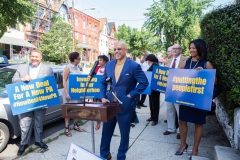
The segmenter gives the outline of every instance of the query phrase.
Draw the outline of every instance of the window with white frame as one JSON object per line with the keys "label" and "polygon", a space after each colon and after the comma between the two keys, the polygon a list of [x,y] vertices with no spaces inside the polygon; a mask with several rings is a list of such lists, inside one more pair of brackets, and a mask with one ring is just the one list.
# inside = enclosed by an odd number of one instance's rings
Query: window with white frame
{"label": "window with white frame", "polygon": [[91,23],[88,24],[88,29],[91,30]]}
{"label": "window with white frame", "polygon": [[83,29],[86,29],[86,23],[84,19],[82,22],[82,25]]}
{"label": "window with white frame", "polygon": [[89,36],[88,41],[89,44],[91,44],[91,36]]}
{"label": "window with white frame", "polygon": [[85,37],[86,39],[85,35],[82,35],[82,42],[85,43],[86,43],[85,39],[86,41]]}
{"label": "window with white frame", "polygon": [[75,32],[75,39],[78,40],[78,32]]}
{"label": "window with white frame", "polygon": [[97,25],[95,25],[94,30],[95,31],[97,31]]}
{"label": "window with white frame", "polygon": [[78,17],[76,17],[75,20],[75,26],[78,26]]}

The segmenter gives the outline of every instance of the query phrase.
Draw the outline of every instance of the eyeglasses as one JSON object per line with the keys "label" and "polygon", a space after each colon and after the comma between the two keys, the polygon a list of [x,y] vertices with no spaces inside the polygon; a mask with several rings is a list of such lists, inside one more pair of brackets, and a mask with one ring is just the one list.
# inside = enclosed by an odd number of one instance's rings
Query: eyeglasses
{"label": "eyeglasses", "polygon": [[182,48],[171,48],[174,50],[180,49]]}
{"label": "eyeglasses", "polygon": [[118,50],[119,51],[120,51],[126,48],[114,48],[114,51]]}

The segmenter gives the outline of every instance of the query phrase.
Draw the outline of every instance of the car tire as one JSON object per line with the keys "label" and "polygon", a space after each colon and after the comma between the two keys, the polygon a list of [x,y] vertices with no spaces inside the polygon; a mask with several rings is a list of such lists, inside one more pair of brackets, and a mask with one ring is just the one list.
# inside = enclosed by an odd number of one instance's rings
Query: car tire
{"label": "car tire", "polygon": [[10,135],[9,130],[7,126],[8,125],[3,124],[5,123],[0,122],[0,152],[2,152],[2,151],[6,146],[8,142]]}

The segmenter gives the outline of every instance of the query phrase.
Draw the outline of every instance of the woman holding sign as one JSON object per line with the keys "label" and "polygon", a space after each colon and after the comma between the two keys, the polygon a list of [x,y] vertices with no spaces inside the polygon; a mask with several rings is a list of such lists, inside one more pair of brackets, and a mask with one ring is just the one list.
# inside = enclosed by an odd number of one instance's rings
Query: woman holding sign
{"label": "woman holding sign", "polygon": [[[82,68],[79,64],[81,59],[78,52],[73,52],[69,54],[69,58],[70,62],[65,68],[63,72],[63,85],[64,89],[63,98],[63,103],[78,103],[83,101],[81,100],[71,100],[71,97],[69,96],[68,89],[68,77],[70,73],[82,73]],[[72,135],[69,131],[69,123],[70,119],[69,118],[65,118],[65,132],[64,132],[66,136],[71,137]],[[74,127],[73,129],[79,132],[83,132],[85,130],[80,129],[78,125],[78,119],[74,119]]]}
{"label": "woman holding sign", "polygon": [[[160,105],[159,107],[160,96],[160,92],[159,92],[152,90],[151,91],[151,95],[149,95],[150,114],[150,118],[147,119],[147,121],[152,121],[151,125],[153,126],[157,125],[158,121],[159,113],[159,109]],[[159,63],[157,57],[153,54],[149,54],[146,58],[145,62],[146,61],[147,61],[149,66],[150,66],[148,70],[146,71],[151,71],[152,73],[153,69],[153,66],[159,66]]]}
{"label": "woman holding sign", "polygon": [[[206,122],[206,117],[207,111],[191,107],[180,105],[179,110],[179,125],[180,131],[181,143],[179,148],[175,155],[182,155],[184,150],[187,150],[188,146],[186,142],[187,132],[188,129],[187,122],[190,122],[195,124],[194,138],[194,144],[193,146],[191,155],[195,156],[198,155],[198,148],[203,132],[203,126]],[[213,67],[211,63],[206,59],[207,53],[206,44],[203,40],[199,39],[198,39],[191,41],[189,44],[189,49],[191,57],[183,64],[182,69],[194,69],[198,70],[205,69],[213,69]],[[216,77],[215,79],[215,84],[216,82]]]}

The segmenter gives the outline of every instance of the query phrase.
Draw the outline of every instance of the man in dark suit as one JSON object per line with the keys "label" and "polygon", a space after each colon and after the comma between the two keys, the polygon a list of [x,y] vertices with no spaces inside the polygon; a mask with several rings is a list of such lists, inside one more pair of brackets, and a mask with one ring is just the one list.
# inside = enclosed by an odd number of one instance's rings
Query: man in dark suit
{"label": "man in dark suit", "polygon": [[[21,141],[20,143],[21,145],[18,151],[18,155],[21,155],[25,150],[28,146],[29,143],[31,139],[33,120],[34,118],[34,127],[35,145],[37,145],[41,148],[46,149],[49,147],[47,145],[43,143],[42,138],[43,122],[46,110],[47,109],[39,109],[41,110],[37,110],[25,113],[18,115],[20,120],[21,136]],[[17,70],[15,74],[12,79],[12,83],[19,82],[27,82],[33,80],[31,79],[35,79],[53,75],[53,69],[48,66],[41,63],[42,57],[42,53],[38,50],[34,49],[31,53],[30,58],[31,63],[22,65],[19,65]]]}
{"label": "man in dark suit", "polygon": [[130,59],[126,58],[127,48],[126,44],[122,42],[117,42],[114,46],[115,59],[107,63],[105,68],[105,72],[102,79],[100,89],[101,97],[103,103],[117,103],[117,101],[114,97],[112,93],[106,94],[107,85],[106,80],[109,76],[112,80],[112,87],[113,91],[116,95],[123,103],[121,106],[121,111],[114,117],[107,122],[103,122],[102,138],[101,140],[100,153],[102,157],[107,159],[111,159],[110,146],[111,139],[117,122],[119,126],[121,134],[121,138],[120,145],[118,150],[117,159],[120,160],[126,160],[126,153],[128,149],[129,144],[129,140],[130,126],[132,115],[135,110],[136,105],[135,98],[140,94],[146,89],[148,85],[148,81],[143,71],[142,70],[140,65]]}

